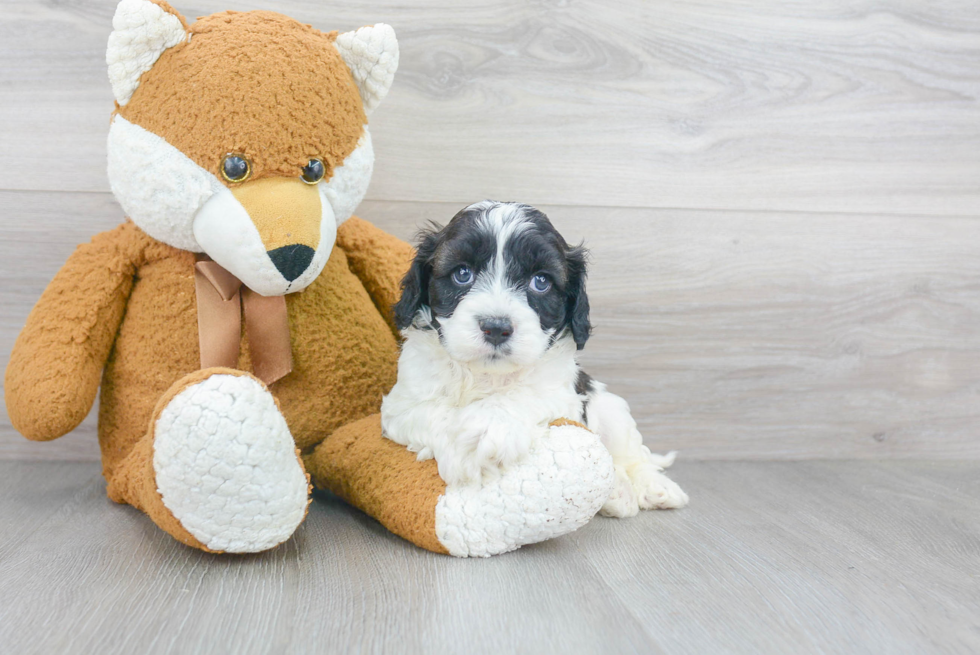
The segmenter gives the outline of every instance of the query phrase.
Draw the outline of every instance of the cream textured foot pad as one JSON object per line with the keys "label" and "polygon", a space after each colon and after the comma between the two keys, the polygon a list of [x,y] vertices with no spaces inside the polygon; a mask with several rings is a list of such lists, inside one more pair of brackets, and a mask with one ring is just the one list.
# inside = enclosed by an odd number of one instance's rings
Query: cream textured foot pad
{"label": "cream textured foot pad", "polygon": [[183,390],[165,407],[156,423],[153,462],[157,486],[164,504],[191,534],[211,550],[243,553],[267,550],[289,539],[304,518],[308,501],[308,480],[297,458],[295,444],[284,419],[268,391],[250,377],[218,374]]}
{"label": "cream textured foot pad", "polygon": [[596,435],[579,427],[565,425],[551,428],[548,434],[531,452],[525,461],[507,471],[501,478],[478,487],[448,487],[436,506],[436,536],[452,555],[462,557],[480,556],[486,557],[514,550],[520,546],[558,537],[581,527],[595,515],[611,492],[614,480],[614,471],[611,457]]}

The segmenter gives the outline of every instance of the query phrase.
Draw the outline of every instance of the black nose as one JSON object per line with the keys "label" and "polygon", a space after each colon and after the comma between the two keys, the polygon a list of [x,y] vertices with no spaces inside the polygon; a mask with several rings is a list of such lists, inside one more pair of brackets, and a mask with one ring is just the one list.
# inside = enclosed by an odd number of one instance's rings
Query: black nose
{"label": "black nose", "polygon": [[509,319],[501,317],[492,317],[479,320],[479,327],[483,331],[485,340],[495,346],[497,346],[508,340],[514,330]]}
{"label": "black nose", "polygon": [[279,271],[287,281],[291,282],[298,278],[309,266],[315,254],[315,250],[308,246],[296,244],[277,248],[266,253]]}

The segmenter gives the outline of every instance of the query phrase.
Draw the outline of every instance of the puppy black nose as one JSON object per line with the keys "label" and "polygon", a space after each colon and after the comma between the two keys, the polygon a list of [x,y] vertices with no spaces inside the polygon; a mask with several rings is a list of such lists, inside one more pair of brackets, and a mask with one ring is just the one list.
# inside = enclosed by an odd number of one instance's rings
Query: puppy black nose
{"label": "puppy black nose", "polygon": [[479,320],[479,327],[483,331],[485,340],[495,346],[499,345],[506,341],[511,336],[513,329],[509,319],[502,317],[492,317]]}
{"label": "puppy black nose", "polygon": [[266,253],[279,271],[287,281],[291,282],[298,278],[309,266],[315,254],[315,250],[309,246],[298,244],[294,244],[274,249]]}

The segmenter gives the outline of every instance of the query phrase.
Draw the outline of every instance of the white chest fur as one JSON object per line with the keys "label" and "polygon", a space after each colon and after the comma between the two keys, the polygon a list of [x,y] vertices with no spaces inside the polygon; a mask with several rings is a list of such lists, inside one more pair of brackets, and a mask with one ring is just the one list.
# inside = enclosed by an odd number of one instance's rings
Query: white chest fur
{"label": "white chest fur", "polygon": [[575,393],[575,382],[578,370],[575,360],[575,344],[569,339],[561,339],[538,360],[529,366],[509,369],[490,365],[470,365],[452,360],[442,346],[436,330],[408,329],[399,363],[398,382],[382,403],[382,425],[387,437],[419,454],[420,459],[435,457],[446,482],[466,483],[491,468],[520,458],[542,434],[549,422],[563,417],[581,421],[583,398]]}

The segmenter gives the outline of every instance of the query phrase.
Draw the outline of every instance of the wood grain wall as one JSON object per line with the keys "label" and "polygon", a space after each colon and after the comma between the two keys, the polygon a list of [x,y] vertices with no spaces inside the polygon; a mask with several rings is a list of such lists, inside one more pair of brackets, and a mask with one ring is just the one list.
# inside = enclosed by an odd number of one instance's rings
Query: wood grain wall
{"label": "wood grain wall", "polygon": [[[629,400],[651,446],[702,458],[979,457],[980,448],[980,4],[973,1],[830,0],[808,3],[624,0],[616,2],[536,1],[228,2],[175,3],[190,18],[222,9],[275,9],[324,29],[346,29],[381,20],[396,27],[403,62],[391,94],[371,120],[379,164],[361,215],[406,238],[424,219],[446,220],[460,205],[486,196],[541,204],[570,240],[584,238],[595,253],[591,289],[597,331],[582,360],[589,369]],[[112,101],[103,58],[115,2],[76,0],[70,3],[3,0],[0,49],[0,366],[34,300],[75,244],[121,219],[105,178],[105,138]],[[30,444],[14,434],[0,413],[0,457],[97,458],[92,418],[75,433],[53,444]]]}

